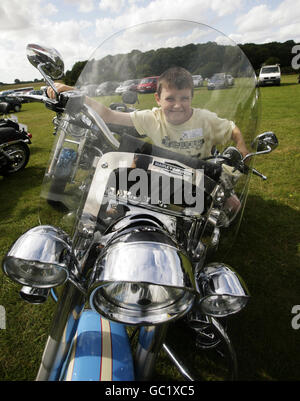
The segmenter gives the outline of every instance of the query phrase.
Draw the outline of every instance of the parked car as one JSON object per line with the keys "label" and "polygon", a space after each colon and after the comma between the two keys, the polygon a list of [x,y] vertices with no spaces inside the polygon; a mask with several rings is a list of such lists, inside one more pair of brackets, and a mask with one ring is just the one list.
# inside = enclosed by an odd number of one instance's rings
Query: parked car
{"label": "parked car", "polygon": [[13,93],[8,96],[10,96],[17,97],[21,102],[22,103],[28,103],[33,101],[25,96],[29,94],[38,95],[42,95],[44,92],[40,90],[29,89],[31,90],[16,91]]}
{"label": "parked car", "polygon": [[127,80],[122,83],[117,87],[115,91],[117,94],[121,94],[128,91],[136,91],[137,89],[137,87],[140,82],[140,80],[136,79],[130,79],[132,80]]}
{"label": "parked car", "polygon": [[29,94],[34,95],[43,95],[44,93],[44,91],[42,90],[33,90],[29,92]]}
{"label": "parked car", "polygon": [[204,86],[203,85],[203,79],[201,75],[194,75],[192,76],[193,80],[194,87]]}
{"label": "parked car", "polygon": [[22,102],[23,103],[27,103],[34,102],[35,100],[27,98],[26,97],[27,93],[29,95],[43,95],[46,93],[42,90],[32,90],[28,92],[23,95],[20,95],[19,98]]}
{"label": "parked car", "polygon": [[270,85],[280,85],[281,79],[281,75],[280,66],[278,65],[267,65],[262,67],[259,74],[258,83],[259,86]]}
{"label": "parked car", "polygon": [[0,91],[0,96],[5,96],[9,95],[13,93],[15,93],[15,91],[13,90],[6,90],[1,92]]}
{"label": "parked car", "polygon": [[80,89],[82,92],[88,96],[96,96],[96,91],[98,87],[98,85],[94,84],[88,84],[90,85],[82,86]]}
{"label": "parked car", "polygon": [[233,86],[234,84],[234,77],[233,79],[232,75],[227,74],[226,76],[228,83],[229,86]]}
{"label": "parked car", "polygon": [[17,98],[22,104],[27,103],[30,101],[24,97],[24,94],[20,93],[12,93],[14,94],[10,94],[9,96],[15,98]]}
{"label": "parked car", "polygon": [[141,93],[151,93],[156,92],[157,88],[158,78],[160,77],[156,76],[152,76],[154,77],[146,77],[141,80],[137,87],[137,91]]}
{"label": "parked car", "polygon": [[2,103],[6,103],[8,104],[6,112],[8,113],[12,111],[17,112],[18,112],[21,110],[22,104],[21,100],[18,98],[14,96],[2,96],[1,94],[0,98],[0,102]]}
{"label": "parked car", "polygon": [[96,96],[104,96],[111,95],[115,94],[116,88],[121,84],[118,82],[112,81],[108,81],[100,84],[96,90]]}
{"label": "parked car", "polygon": [[229,85],[227,77],[225,73],[216,73],[210,78],[207,84],[207,86],[208,90],[219,89],[223,88],[227,88]]}

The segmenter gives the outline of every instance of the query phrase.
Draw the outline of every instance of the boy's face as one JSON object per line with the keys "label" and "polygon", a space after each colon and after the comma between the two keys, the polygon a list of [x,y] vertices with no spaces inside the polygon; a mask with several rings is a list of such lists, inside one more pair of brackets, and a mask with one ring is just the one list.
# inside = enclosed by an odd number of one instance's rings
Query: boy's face
{"label": "boy's face", "polygon": [[174,125],[178,125],[183,123],[187,121],[192,115],[193,111],[191,106],[192,98],[192,92],[190,88],[183,89],[179,89],[166,87],[162,87],[162,90],[160,96],[155,92],[155,98],[158,104],[161,108],[168,122]]}

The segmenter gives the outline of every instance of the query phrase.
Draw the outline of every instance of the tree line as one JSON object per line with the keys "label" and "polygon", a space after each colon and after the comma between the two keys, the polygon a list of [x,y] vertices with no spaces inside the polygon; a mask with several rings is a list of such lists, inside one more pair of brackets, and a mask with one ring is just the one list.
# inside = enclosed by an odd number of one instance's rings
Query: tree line
{"label": "tree line", "polygon": [[[134,50],[127,54],[109,55],[99,60],[91,60],[87,65],[87,61],[81,61],[74,64],[72,68],[65,73],[64,82],[69,85],[75,85],[80,75],[84,68],[85,82],[78,82],[78,84],[96,84],[107,81],[122,81],[128,79],[142,78],[148,76],[158,76],[167,68],[173,65],[181,66],[189,70],[193,75],[200,74],[204,78],[209,77],[213,74],[219,72],[226,72],[236,77],[242,69],[244,60],[239,50],[236,46],[222,45],[212,42],[200,44],[189,44],[185,46],[172,48],[163,48],[142,52],[138,50]],[[277,42],[273,42],[262,44],[247,43],[239,46],[250,61],[254,69],[258,72],[262,65],[275,64],[280,64],[283,73],[290,73],[295,72],[291,66],[291,61],[293,56],[292,49],[296,44],[292,39],[283,43]]]}

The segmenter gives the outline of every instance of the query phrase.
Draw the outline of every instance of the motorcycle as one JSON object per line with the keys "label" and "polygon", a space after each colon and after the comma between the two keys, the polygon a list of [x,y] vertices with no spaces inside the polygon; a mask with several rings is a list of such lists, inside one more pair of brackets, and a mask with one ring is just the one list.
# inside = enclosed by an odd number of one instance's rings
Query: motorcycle
{"label": "motorcycle", "polygon": [[[32,134],[29,133],[26,125],[19,123],[17,117],[13,117],[9,118],[0,118],[0,175],[5,176],[11,175],[24,169],[29,161],[30,153],[29,145],[31,142]],[[6,114],[7,107],[7,103],[0,103],[0,115]]]}
{"label": "motorcycle", "polygon": [[[237,357],[228,333],[228,317],[244,309],[250,297],[246,284],[232,266],[212,260],[223,237],[236,236],[242,217],[250,179],[253,174],[267,178],[252,167],[254,156],[271,152],[278,144],[275,134],[269,131],[255,137],[260,114],[260,99],[254,71],[249,61],[237,45],[214,29],[198,23],[179,20],[162,20],[131,27],[111,37],[98,48],[82,71],[74,90],[58,94],[53,81],[63,76],[64,64],[57,50],[31,44],[27,48],[28,59],[41,73],[47,83],[56,93],[55,99],[32,94],[31,99],[42,102],[57,113],[54,121],[56,138],[42,186],[40,212],[40,225],[24,233],[12,246],[3,260],[3,270],[13,280],[22,285],[20,296],[29,303],[42,303],[50,296],[58,303],[36,380],[148,380],[152,378],[161,351],[165,353],[186,380],[197,380],[197,372],[188,368],[170,341],[181,329],[187,344],[194,346],[197,353],[210,349],[221,350],[230,379],[237,379]],[[219,147],[205,160],[189,156],[177,149],[158,146],[139,134],[131,127],[113,125],[109,127],[88,103],[78,88],[87,83],[99,83],[111,80],[123,81],[141,69],[143,58],[155,53],[158,48],[160,66],[153,62],[152,75],[159,75],[166,66],[184,62],[190,72],[210,76],[219,71],[229,73],[236,78],[234,88],[211,91],[201,87],[194,90],[193,101],[196,107],[206,108],[237,123],[254,152],[243,158],[235,146]],[[139,108],[148,107],[154,101],[153,94],[144,94],[139,96]],[[115,99],[109,95],[95,99],[109,106]],[[126,107],[117,105],[119,110],[128,111]]]}

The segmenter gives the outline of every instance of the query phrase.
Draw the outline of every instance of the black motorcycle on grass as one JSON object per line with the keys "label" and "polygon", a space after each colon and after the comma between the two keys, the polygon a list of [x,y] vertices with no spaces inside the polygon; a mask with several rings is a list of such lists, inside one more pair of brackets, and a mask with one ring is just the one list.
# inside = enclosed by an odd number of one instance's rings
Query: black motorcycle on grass
{"label": "black motorcycle on grass", "polygon": [[32,135],[27,130],[27,126],[19,123],[17,118],[15,117],[8,118],[4,116],[7,110],[7,103],[0,103],[0,114],[3,118],[0,118],[0,175],[5,176],[14,174],[24,169],[29,161],[30,153],[29,145],[31,142]]}

